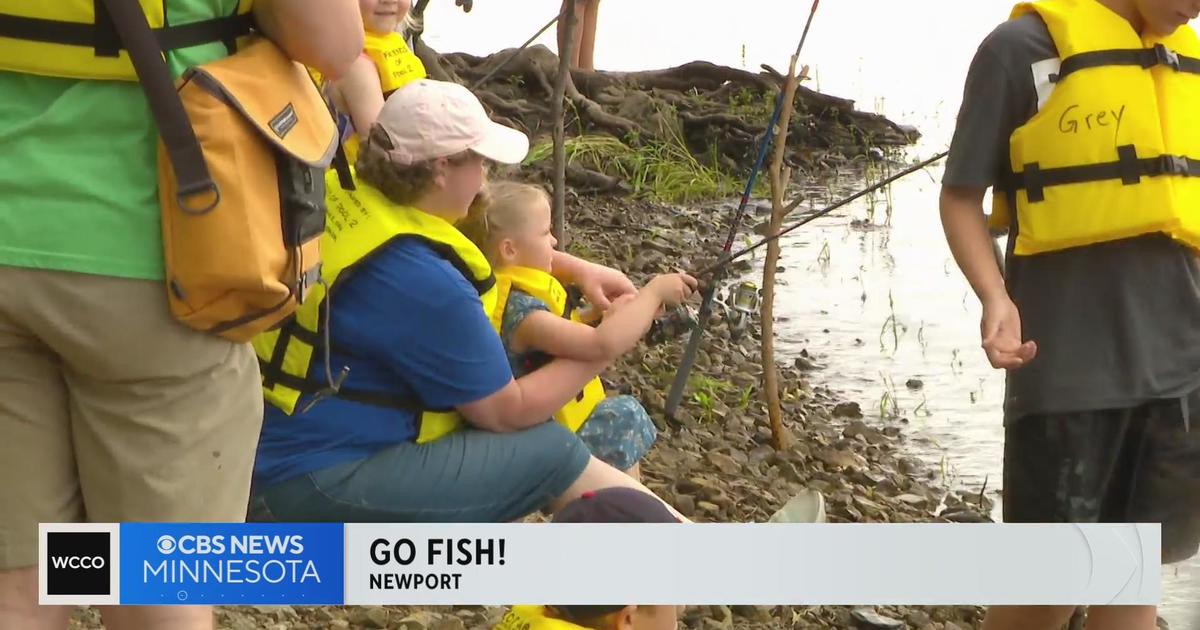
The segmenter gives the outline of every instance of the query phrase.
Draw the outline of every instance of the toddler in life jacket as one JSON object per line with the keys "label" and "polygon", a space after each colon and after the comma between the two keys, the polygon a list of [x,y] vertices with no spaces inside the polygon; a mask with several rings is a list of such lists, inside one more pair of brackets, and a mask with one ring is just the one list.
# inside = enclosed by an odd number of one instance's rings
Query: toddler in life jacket
{"label": "toddler in life jacket", "polygon": [[426,70],[419,58],[412,51],[404,37],[412,0],[359,0],[365,35],[363,52],[346,74],[327,83],[327,88],[337,110],[349,118],[339,120],[346,140],[345,147],[350,164],[355,163],[359,140],[365,138],[383,105],[388,95],[415,80],[426,78]]}
{"label": "toddler in life jacket", "polygon": [[[477,205],[457,227],[480,247],[494,267],[499,295],[492,321],[501,335],[514,375],[519,377],[537,369],[553,358],[588,360],[614,359],[631,350],[648,330],[663,307],[674,307],[688,298],[698,285],[695,279],[680,273],[658,275],[637,293],[615,301],[595,327],[583,322],[576,301],[551,274],[552,255],[557,242],[551,232],[551,213],[548,195],[541,188],[514,182],[498,182],[488,187],[491,204]],[[656,430],[645,409],[633,396],[606,397],[598,376],[554,416],[556,420],[577,432],[596,457],[637,478],[637,464],[656,440]]]}
{"label": "toddler in life jacket", "polygon": [[[493,630],[677,630],[681,607],[670,605],[556,605],[552,606],[513,606]],[[608,488],[587,494],[563,507],[555,516],[553,522],[592,523],[676,523],[680,522],[658,500],[646,493],[627,488]],[[620,554],[613,554],[614,562],[620,562]]]}

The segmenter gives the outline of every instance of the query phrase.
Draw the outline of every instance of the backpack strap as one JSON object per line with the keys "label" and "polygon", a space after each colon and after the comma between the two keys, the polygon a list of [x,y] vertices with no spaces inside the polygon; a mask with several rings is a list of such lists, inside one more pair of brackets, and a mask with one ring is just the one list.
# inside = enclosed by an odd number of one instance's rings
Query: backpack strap
{"label": "backpack strap", "polygon": [[[105,6],[112,25],[129,54],[169,157],[178,185],[177,200],[181,208],[192,213],[203,214],[215,208],[220,203],[220,191],[209,172],[197,138],[188,119],[162,52],[162,48],[137,0],[96,0]],[[198,207],[191,207],[186,200],[191,197],[197,197]]]}

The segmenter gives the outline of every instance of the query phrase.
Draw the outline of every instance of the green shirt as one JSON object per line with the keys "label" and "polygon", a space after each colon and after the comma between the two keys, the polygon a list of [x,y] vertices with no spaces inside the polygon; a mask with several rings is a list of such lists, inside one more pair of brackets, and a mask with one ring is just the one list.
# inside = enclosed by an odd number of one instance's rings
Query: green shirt
{"label": "green shirt", "polygon": [[[159,204],[157,198],[157,132],[142,91],[136,83],[61,79],[0,71],[0,265],[57,270],[141,279],[155,280],[164,278]],[[238,0],[167,0],[168,23],[179,25],[235,12]],[[226,47],[218,42],[169,53],[168,64],[176,77],[188,67],[226,56]]]}

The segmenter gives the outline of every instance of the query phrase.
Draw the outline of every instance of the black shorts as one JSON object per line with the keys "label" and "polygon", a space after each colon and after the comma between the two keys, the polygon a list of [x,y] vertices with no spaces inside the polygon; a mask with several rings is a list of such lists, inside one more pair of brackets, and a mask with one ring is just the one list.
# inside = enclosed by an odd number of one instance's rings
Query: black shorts
{"label": "black shorts", "polygon": [[1162,524],[1162,563],[1178,562],[1196,554],[1200,544],[1200,390],[1181,400],[1154,401],[1131,409],[1028,415],[1008,424],[1005,437],[1003,485],[1003,514],[1005,522],[1125,522]]}

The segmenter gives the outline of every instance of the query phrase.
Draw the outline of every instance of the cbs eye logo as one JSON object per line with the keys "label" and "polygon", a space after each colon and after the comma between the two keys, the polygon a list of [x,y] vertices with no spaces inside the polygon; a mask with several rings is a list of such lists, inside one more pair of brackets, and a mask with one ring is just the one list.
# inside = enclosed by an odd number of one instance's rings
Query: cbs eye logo
{"label": "cbs eye logo", "polygon": [[159,552],[165,555],[173,553],[177,549],[177,544],[174,538],[169,535],[162,535],[157,540],[156,547]]}
{"label": "cbs eye logo", "polygon": [[47,532],[46,559],[47,595],[111,595],[110,532]]}

